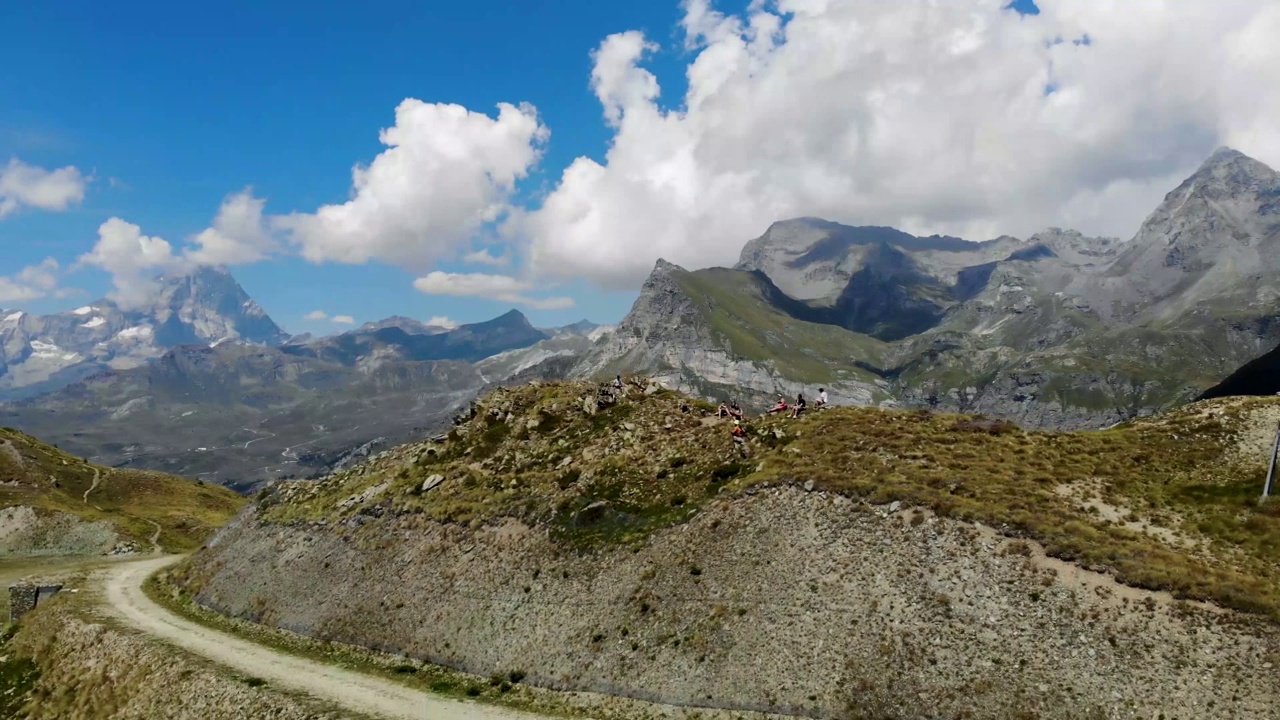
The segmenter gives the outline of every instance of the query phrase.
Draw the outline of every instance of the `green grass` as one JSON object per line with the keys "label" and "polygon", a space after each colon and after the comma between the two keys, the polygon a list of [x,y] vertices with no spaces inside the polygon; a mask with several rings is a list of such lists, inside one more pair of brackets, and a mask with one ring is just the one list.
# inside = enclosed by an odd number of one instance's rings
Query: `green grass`
{"label": "green grass", "polygon": [[[388,488],[375,502],[391,513],[421,513],[440,522],[474,524],[509,516],[546,529],[566,546],[581,549],[642,542],[655,530],[683,522],[711,498],[759,484],[800,484],[811,479],[819,489],[878,504],[898,500],[930,508],[942,516],[990,525],[1009,535],[1037,540],[1054,556],[1107,573],[1128,584],[1280,618],[1280,502],[1257,504],[1266,458],[1238,456],[1238,439],[1253,426],[1252,416],[1277,404],[1271,400],[1235,400],[1201,405],[1102,431],[1037,433],[970,416],[870,408],[835,408],[794,420],[775,418],[749,420],[751,457],[737,456],[725,424],[680,408],[688,402],[675,393],[634,394],[592,416],[581,412],[581,397],[595,388],[588,384],[554,383],[501,390],[481,402],[511,413],[514,421],[500,432],[484,411],[429,456],[426,444],[403,448],[375,463],[319,482],[280,485],[262,512],[268,522],[326,518],[335,521],[361,508],[337,509],[340,501],[378,483]],[[439,473],[447,480],[428,494],[413,492],[424,478]],[[1127,517],[1108,519],[1104,506]],[[1132,523],[1145,523],[1161,530],[1147,532]]]}
{"label": "green grass", "polygon": [[783,375],[798,381],[820,383],[845,378],[871,380],[875,376],[854,366],[852,361],[859,360],[878,366],[888,345],[873,337],[834,326],[807,322],[793,318],[777,310],[762,298],[758,279],[747,273],[719,268],[693,272],[676,273],[674,278],[702,309],[712,328],[722,336],[731,352],[748,360],[759,362],[772,361]]}
{"label": "green grass", "polygon": [[32,659],[17,655],[10,646],[14,628],[8,625],[0,635],[0,718],[21,718],[20,712],[26,703],[40,676],[39,668]]}
{"label": "green grass", "polygon": [[[157,472],[120,469],[96,466],[13,429],[0,428],[0,442],[16,450],[20,460],[10,452],[0,449],[0,484],[0,507],[23,505],[42,511],[68,512],[90,522],[104,520],[112,522],[122,536],[137,542],[145,548],[155,529],[152,521],[161,527],[159,542],[167,550],[180,552],[196,548],[214,531],[232,517],[247,500],[228,489]],[[95,470],[99,473],[99,483],[85,501],[84,493],[92,487]]]}

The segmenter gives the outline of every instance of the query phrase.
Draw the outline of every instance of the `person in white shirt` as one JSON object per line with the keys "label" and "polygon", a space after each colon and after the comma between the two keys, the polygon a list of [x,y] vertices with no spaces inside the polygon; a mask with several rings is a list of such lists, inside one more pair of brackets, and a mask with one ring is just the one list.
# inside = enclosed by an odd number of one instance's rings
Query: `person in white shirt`
{"label": "person in white shirt", "polygon": [[825,407],[829,402],[828,395],[824,388],[819,388],[818,394],[814,404],[815,409]]}

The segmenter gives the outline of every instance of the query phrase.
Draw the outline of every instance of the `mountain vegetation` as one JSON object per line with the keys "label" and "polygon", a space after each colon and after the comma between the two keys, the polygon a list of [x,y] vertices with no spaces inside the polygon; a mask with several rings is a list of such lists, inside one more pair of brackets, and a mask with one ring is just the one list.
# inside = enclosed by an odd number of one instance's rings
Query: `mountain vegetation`
{"label": "mountain vegetation", "polygon": [[154,544],[172,551],[192,550],[243,506],[244,498],[227,489],[157,472],[105,467],[94,464],[13,429],[0,427],[0,508],[0,555],[100,554],[114,550],[151,550]]}

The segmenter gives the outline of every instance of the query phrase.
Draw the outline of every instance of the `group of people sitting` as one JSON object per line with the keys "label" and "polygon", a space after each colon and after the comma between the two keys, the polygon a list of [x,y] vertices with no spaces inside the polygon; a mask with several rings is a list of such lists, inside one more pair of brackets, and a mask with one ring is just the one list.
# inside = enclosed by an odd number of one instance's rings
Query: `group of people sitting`
{"label": "group of people sitting", "polygon": [[[797,418],[809,408],[803,393],[798,393],[795,404],[790,406],[784,396],[778,395],[777,404],[763,414],[769,415],[790,411],[790,417]],[[721,404],[717,412],[717,417],[727,417],[739,422],[744,419],[744,413],[735,400],[728,404]],[[823,408],[829,404],[829,399],[825,388],[819,388],[818,395],[813,404],[815,409]]]}

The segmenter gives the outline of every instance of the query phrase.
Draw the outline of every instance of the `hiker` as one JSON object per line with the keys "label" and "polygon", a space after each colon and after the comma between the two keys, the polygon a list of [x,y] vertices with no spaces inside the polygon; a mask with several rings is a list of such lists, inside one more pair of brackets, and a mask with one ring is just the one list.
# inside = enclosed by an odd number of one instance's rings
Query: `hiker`
{"label": "hiker", "polygon": [[814,404],[815,409],[820,409],[826,407],[829,403],[828,394],[824,388],[819,388],[818,394]]}
{"label": "hiker", "polygon": [[729,407],[725,404],[721,403],[718,408],[716,412],[716,417],[730,417]]}
{"label": "hiker", "polygon": [[784,397],[780,395],[776,406],[767,411],[766,410],[766,415],[787,411],[789,407]]}
{"label": "hiker", "polygon": [[802,393],[797,394],[797,400],[790,417],[794,418],[798,418],[802,412],[804,412],[807,408],[806,401]]}
{"label": "hiker", "polygon": [[744,418],[744,414],[742,410],[739,406],[736,401],[733,401],[728,408],[729,416],[740,421]]}
{"label": "hiker", "polygon": [[742,425],[740,420],[734,419],[731,429],[731,434],[736,450],[745,457],[749,451],[746,441],[747,436],[745,429]]}
{"label": "hiker", "polygon": [[623,389],[623,382],[620,374],[615,377],[615,379],[613,382],[613,387],[619,390]]}

